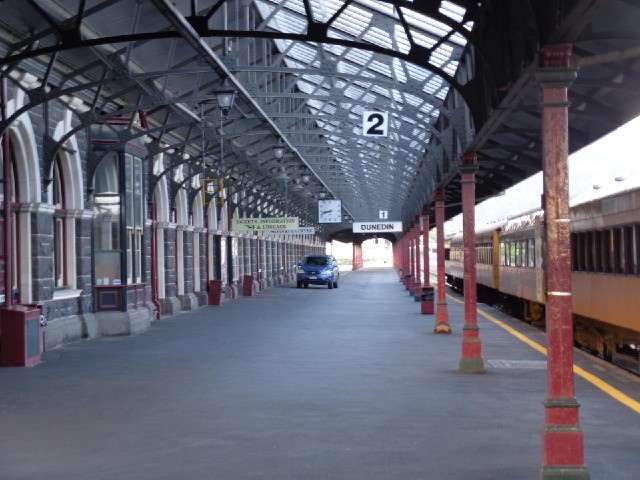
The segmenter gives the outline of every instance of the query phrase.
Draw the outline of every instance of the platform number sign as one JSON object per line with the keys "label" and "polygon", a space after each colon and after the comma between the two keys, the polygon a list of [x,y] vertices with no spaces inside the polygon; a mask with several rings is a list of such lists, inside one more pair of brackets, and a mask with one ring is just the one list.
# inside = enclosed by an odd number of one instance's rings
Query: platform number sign
{"label": "platform number sign", "polygon": [[388,112],[370,111],[364,111],[363,116],[363,135],[370,137],[388,137]]}

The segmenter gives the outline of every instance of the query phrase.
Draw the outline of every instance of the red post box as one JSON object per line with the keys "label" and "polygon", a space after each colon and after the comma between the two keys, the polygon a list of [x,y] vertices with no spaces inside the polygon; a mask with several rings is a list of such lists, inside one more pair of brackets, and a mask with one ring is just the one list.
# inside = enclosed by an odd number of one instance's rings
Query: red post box
{"label": "red post box", "polygon": [[421,298],[421,314],[434,314],[434,287],[430,286],[425,286],[427,287],[422,287]]}
{"label": "red post box", "polygon": [[209,305],[213,305],[220,306],[222,303],[222,280],[209,280],[209,291],[208,293]]}
{"label": "red post box", "polygon": [[41,310],[32,306],[15,305],[0,309],[0,367],[23,367],[37,365],[41,360],[41,355],[43,348],[40,320]]}

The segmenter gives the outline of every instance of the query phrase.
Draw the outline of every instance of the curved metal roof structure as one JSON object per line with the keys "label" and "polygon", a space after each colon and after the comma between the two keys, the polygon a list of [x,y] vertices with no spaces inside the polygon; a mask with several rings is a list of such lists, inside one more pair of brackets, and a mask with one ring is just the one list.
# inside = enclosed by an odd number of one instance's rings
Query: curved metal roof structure
{"label": "curved metal roof structure", "polygon": [[[341,198],[345,223],[321,226],[327,239],[352,240],[350,221],[376,221],[381,210],[407,227],[433,199],[436,187],[447,187],[447,219],[460,212],[457,162],[464,152],[478,153],[477,199],[493,195],[541,169],[541,134],[536,81],[537,53],[544,44],[571,43],[580,72],[570,91],[570,149],[575,152],[640,113],[640,4],[629,0],[436,0],[424,2],[401,0],[6,0],[0,2],[0,68],[24,85],[29,99],[13,118],[25,111],[42,109],[51,101],[64,101],[76,107],[75,131],[115,117],[141,118],[142,132],[120,133],[122,142],[135,135],[144,136],[152,155],[164,153],[164,173],[150,174],[151,188],[160,176],[182,165],[187,176],[223,176],[235,191],[248,192],[240,206],[250,212],[259,203],[270,203],[277,211],[299,216],[303,225],[317,224],[315,203],[318,198]],[[215,94],[231,88],[237,93],[233,108],[225,115],[218,107]],[[66,138],[57,142],[45,135],[43,142],[45,162],[51,162]],[[388,117],[388,131],[380,132],[362,120]],[[275,158],[273,146],[285,146],[284,158]],[[89,165],[89,178],[99,158]]]}

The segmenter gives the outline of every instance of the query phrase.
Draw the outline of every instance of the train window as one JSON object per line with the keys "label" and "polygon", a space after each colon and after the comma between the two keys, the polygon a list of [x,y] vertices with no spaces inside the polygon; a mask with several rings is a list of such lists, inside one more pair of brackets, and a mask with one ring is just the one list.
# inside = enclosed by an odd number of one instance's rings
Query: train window
{"label": "train window", "polygon": [[593,256],[594,262],[594,271],[600,273],[604,272],[603,261],[603,252],[602,243],[603,231],[595,231],[594,234]]}
{"label": "train window", "polygon": [[506,247],[505,242],[500,242],[499,249],[500,266],[501,265],[506,265]]}
{"label": "train window", "polygon": [[535,242],[533,238],[529,239],[528,238],[527,259],[527,266],[531,268],[535,267]]}
{"label": "train window", "polygon": [[617,273],[617,268],[619,264],[617,257],[618,253],[617,250],[616,233],[616,229],[607,230],[605,238],[606,240],[607,266],[607,273]]}
{"label": "train window", "polygon": [[631,262],[632,270],[635,275],[640,275],[640,225],[635,225],[632,230],[631,235],[632,235],[631,242]]}
{"label": "train window", "polygon": [[571,236],[572,271],[588,271],[587,266],[587,259],[589,255],[589,251],[587,248],[587,238],[589,234],[588,232],[581,232],[577,233],[572,233]]}
{"label": "train window", "polygon": [[593,257],[594,232],[590,231],[585,233],[585,247],[584,251],[585,261],[585,271],[594,272],[595,268],[594,264]]}
{"label": "train window", "polygon": [[637,232],[638,226],[626,226],[624,228],[625,258],[625,274],[638,275],[638,253]]}
{"label": "train window", "polygon": [[613,231],[614,243],[613,249],[616,263],[616,273],[626,273],[626,249],[624,240],[623,227],[619,227],[621,228],[617,228]]}

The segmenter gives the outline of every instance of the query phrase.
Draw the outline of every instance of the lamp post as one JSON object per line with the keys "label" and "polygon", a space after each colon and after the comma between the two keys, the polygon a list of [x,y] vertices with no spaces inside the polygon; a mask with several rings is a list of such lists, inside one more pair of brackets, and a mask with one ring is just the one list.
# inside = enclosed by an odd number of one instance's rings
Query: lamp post
{"label": "lamp post", "polygon": [[[280,141],[277,144],[273,146],[273,153],[279,165],[285,153],[285,148],[280,139]],[[287,216],[288,210],[288,179],[284,170],[282,170],[283,180],[284,178],[285,197],[285,201],[284,216]]]}

